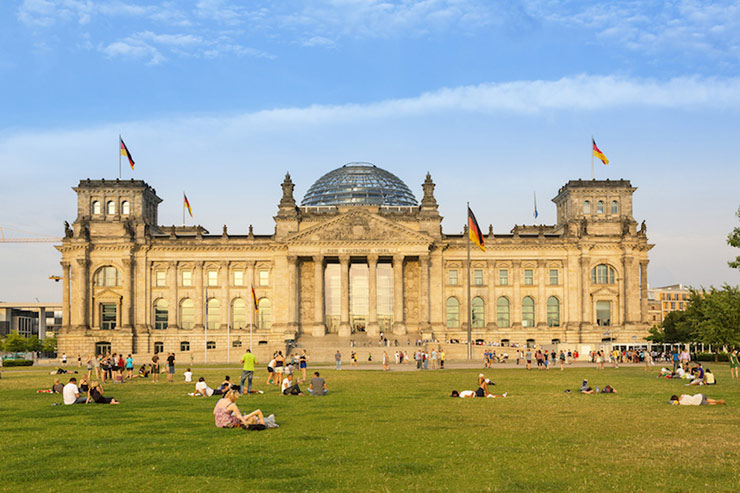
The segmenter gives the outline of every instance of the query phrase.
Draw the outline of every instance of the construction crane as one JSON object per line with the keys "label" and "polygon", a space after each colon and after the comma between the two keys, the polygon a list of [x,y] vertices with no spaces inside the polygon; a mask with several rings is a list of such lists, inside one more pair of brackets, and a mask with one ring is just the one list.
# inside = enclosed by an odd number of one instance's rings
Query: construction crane
{"label": "construction crane", "polygon": [[[0,243],[54,243],[61,242],[62,238],[60,237],[53,237],[25,231],[13,228],[0,226]],[[5,230],[28,235],[34,235],[31,237],[5,237]]]}

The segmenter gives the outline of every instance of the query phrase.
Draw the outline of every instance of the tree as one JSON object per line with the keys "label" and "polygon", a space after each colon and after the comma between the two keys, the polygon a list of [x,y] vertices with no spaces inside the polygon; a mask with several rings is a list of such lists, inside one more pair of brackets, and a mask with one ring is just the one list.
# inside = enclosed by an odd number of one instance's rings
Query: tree
{"label": "tree", "polygon": [[55,354],[57,351],[57,341],[56,337],[47,337],[43,343],[42,351],[45,353]]}
{"label": "tree", "polygon": [[713,288],[705,295],[701,304],[701,310],[702,318],[697,325],[697,334],[702,342],[713,345],[716,353],[722,347],[735,347],[740,346],[740,288],[724,285],[721,290]]}
{"label": "tree", "polygon": [[[736,227],[728,236],[727,243],[731,246],[738,248],[740,248],[740,227]],[[729,266],[736,269],[740,269],[740,256],[737,256],[734,261],[728,261]],[[736,213],[736,217],[740,218],[740,207]]]}
{"label": "tree", "polygon": [[26,351],[33,352],[39,352],[42,350],[43,344],[37,335],[33,335],[27,339],[26,346]]}
{"label": "tree", "polygon": [[7,337],[5,341],[5,350],[9,352],[27,352],[27,339],[20,335],[15,332],[11,332]]}

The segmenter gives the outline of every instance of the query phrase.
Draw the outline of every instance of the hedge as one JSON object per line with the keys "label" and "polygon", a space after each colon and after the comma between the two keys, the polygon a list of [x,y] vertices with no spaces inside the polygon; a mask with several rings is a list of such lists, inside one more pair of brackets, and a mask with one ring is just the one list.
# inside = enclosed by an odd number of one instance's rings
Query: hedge
{"label": "hedge", "polygon": [[728,353],[720,353],[717,355],[714,353],[698,353],[692,358],[697,361],[702,361],[715,362],[715,356],[719,356],[718,357],[717,361],[722,362],[728,362],[729,358]]}
{"label": "hedge", "polygon": [[3,360],[3,366],[5,367],[28,366],[32,366],[34,361],[30,360],[21,359],[17,359],[15,360]]}

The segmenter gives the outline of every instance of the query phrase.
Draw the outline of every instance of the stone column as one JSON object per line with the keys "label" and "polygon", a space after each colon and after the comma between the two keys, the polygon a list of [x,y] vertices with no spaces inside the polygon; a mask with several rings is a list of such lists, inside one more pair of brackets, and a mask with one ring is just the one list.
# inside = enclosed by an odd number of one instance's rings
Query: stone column
{"label": "stone column", "polygon": [[369,337],[378,337],[379,333],[379,326],[377,320],[377,268],[378,256],[374,254],[367,257],[368,267],[368,293],[369,298],[368,302],[368,323],[366,328],[366,332]]}
{"label": "stone column", "polygon": [[194,330],[204,330],[206,321],[205,318],[205,311],[204,306],[206,301],[204,297],[204,280],[203,278],[204,274],[203,263],[198,260],[195,264],[193,275],[193,281],[195,289],[194,310]]}
{"label": "stone column", "polygon": [[520,282],[520,273],[521,261],[515,259],[512,263],[512,271],[513,297],[510,304],[510,320],[512,328],[517,329],[522,329],[522,306]]}
{"label": "stone column", "polygon": [[91,307],[91,303],[89,294],[90,288],[89,269],[90,261],[86,258],[78,258],[76,268],[76,276],[75,274],[77,289],[77,298],[78,302],[77,307],[77,329],[88,329],[90,325],[89,318],[89,314]]}
{"label": "stone column", "polygon": [[222,261],[220,264],[220,268],[218,277],[221,294],[220,298],[221,310],[221,319],[220,324],[222,330],[226,330],[228,324],[230,324],[230,313],[231,309],[230,304],[230,268],[230,262],[226,261]]}
{"label": "stone column", "polygon": [[407,332],[404,320],[404,303],[403,280],[403,269],[404,255],[394,255],[393,260],[394,290],[394,321],[393,323],[392,332],[397,335],[405,335]]}
{"label": "stone column", "polygon": [[497,329],[497,302],[495,286],[496,284],[496,260],[490,260],[487,262],[488,270],[488,302],[486,308],[486,316],[487,320],[486,325],[488,331]]}
{"label": "stone column", "polygon": [[46,337],[46,311],[45,307],[40,307],[38,310],[39,323],[38,324],[38,336],[40,340],[44,340]]}
{"label": "stone column", "polygon": [[120,320],[122,329],[132,331],[131,319],[133,292],[133,267],[134,261],[130,258],[125,258],[122,261],[124,267],[122,284],[123,294],[121,302],[121,316]]}
{"label": "stone column", "polygon": [[167,273],[168,297],[168,329],[176,329],[178,325],[179,305],[177,292],[178,282],[178,263],[175,261],[168,263]]}
{"label": "stone column", "polygon": [[642,260],[640,263],[640,311],[641,313],[640,320],[643,324],[648,322],[648,288],[647,271],[649,260]]}
{"label": "stone column", "polygon": [[297,331],[297,313],[299,285],[297,273],[298,267],[298,260],[297,256],[291,255],[287,257],[288,267],[288,330],[291,334],[291,338],[294,338]]}
{"label": "stone column", "polygon": [[312,331],[312,335],[316,337],[321,337],[326,335],[326,328],[324,316],[324,304],[325,300],[324,289],[324,259],[322,255],[313,255],[314,267],[314,322]]}
{"label": "stone column", "polygon": [[69,296],[71,268],[69,262],[61,262],[62,268],[63,283],[62,306],[62,326],[65,330],[70,328],[70,296]]}
{"label": "stone column", "polygon": [[349,265],[350,257],[345,255],[339,257],[340,263],[340,323],[338,329],[338,335],[342,337],[349,337],[351,334],[351,328],[349,322]]}
{"label": "stone column", "polygon": [[543,260],[538,260],[537,263],[538,299],[536,303],[536,326],[540,329],[544,329],[547,327],[546,312],[547,314],[546,308],[547,302],[545,294],[545,280],[546,262]]}
{"label": "stone column", "polygon": [[630,309],[629,297],[628,294],[630,290],[630,285],[632,281],[631,277],[632,273],[631,272],[633,260],[633,256],[628,255],[623,256],[623,278],[622,291],[620,294],[621,301],[623,309],[622,326],[630,323],[634,320]]}
{"label": "stone column", "polygon": [[592,318],[592,310],[590,294],[590,274],[589,270],[590,264],[590,259],[586,256],[582,255],[579,259],[581,274],[581,280],[580,284],[581,292],[581,314],[580,327],[593,325],[594,321]]}
{"label": "stone column", "polygon": [[430,280],[429,276],[430,260],[430,256],[427,254],[423,254],[419,256],[420,270],[420,304],[419,308],[420,312],[420,331],[427,331],[431,330],[430,319],[430,305],[429,288]]}

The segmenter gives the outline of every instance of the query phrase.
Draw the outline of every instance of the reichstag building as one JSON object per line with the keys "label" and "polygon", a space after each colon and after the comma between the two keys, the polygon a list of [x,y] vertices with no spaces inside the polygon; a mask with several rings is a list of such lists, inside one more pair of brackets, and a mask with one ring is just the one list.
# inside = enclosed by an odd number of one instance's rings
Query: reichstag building
{"label": "reichstag building", "polygon": [[[314,341],[329,335],[340,340],[383,334],[392,339],[467,340],[467,235],[444,233],[430,175],[423,181],[421,202],[396,175],[368,163],[350,163],[325,174],[312,185],[298,206],[290,176],[285,175],[273,234],[231,234],[226,227],[215,235],[198,226],[165,226],[158,223],[159,198],[153,188],[141,180],[83,180],[74,188],[78,198],[77,216],[58,249],[62,253],[64,314],[59,339],[59,352],[86,354],[111,350],[125,353],[190,352],[197,359],[222,360],[227,350],[241,351],[248,343],[251,326],[255,345],[268,349],[285,348],[286,341]],[[486,251],[471,249],[472,338],[502,344],[634,342],[647,335],[647,273],[649,244],[644,223],[639,228],[633,216],[632,197],[635,189],[628,180],[573,180],[562,186],[553,200],[557,209],[556,225],[516,226],[507,233],[485,232]]]}

